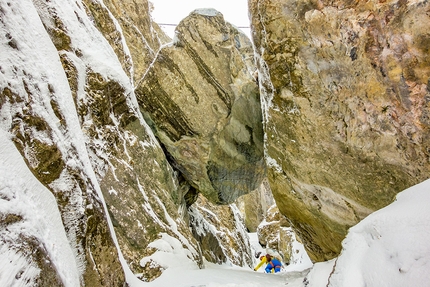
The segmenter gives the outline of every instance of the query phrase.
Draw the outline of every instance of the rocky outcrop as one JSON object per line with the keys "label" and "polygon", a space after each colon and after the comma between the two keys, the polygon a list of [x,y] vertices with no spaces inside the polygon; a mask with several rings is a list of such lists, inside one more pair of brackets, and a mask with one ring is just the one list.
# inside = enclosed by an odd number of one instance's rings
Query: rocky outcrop
{"label": "rocky outcrop", "polygon": [[256,232],[259,225],[265,218],[267,214],[268,209],[275,203],[272,195],[268,181],[265,179],[260,186],[260,187],[246,195],[242,196],[235,201],[235,203],[241,212],[244,218],[245,226],[249,232]]}
{"label": "rocky outcrop", "polygon": [[[35,7],[30,0],[1,4],[2,30],[7,31],[10,45],[2,45],[2,54],[9,56],[2,61],[1,99],[2,129],[11,139],[37,181],[51,191],[55,199],[50,200],[59,205],[53,208],[41,199],[48,198],[43,190],[39,194],[31,188],[26,192],[31,200],[24,201],[26,189],[20,189],[18,180],[12,188],[5,188],[6,177],[2,179],[2,200],[8,201],[8,197],[21,199],[12,208],[4,210],[6,217],[21,212],[20,205],[25,205],[35,215],[43,217],[44,211],[49,206],[52,212],[56,211],[61,218],[55,218],[54,213],[47,224],[40,224],[34,236],[34,231],[27,234],[24,228],[15,235],[23,241],[14,241],[17,256],[30,258],[34,256],[35,270],[30,281],[35,281],[43,285],[68,285],[75,276],[79,276],[77,284],[96,286],[122,286],[125,279],[106,215],[98,184],[90,165],[85,143],[75,111],[72,95],[56,47],[60,48],[65,52],[72,49],[72,38],[64,32],[63,22],[69,20],[53,7],[39,2]],[[62,252],[67,252],[70,265],[61,269],[62,263],[55,257]],[[67,238],[69,246],[60,245],[53,240],[61,235]],[[27,222],[31,217],[24,215],[22,221],[17,220],[16,225]],[[63,230],[54,229],[56,220],[63,224]],[[43,20],[48,20],[44,28],[41,23],[39,14],[44,16]],[[36,255],[31,255],[31,248],[36,250]],[[27,270],[19,270],[15,277]],[[49,36],[56,37],[53,41]]]}
{"label": "rocky outcrop", "polygon": [[[141,110],[157,137],[162,143],[174,166],[191,186],[194,194],[200,192],[213,203],[231,203],[238,197],[257,188],[266,174],[263,156],[263,134],[258,86],[253,77],[252,46],[246,36],[224,21],[222,14],[212,9],[195,10],[177,26],[174,42],[162,48],[142,81],[136,86],[136,93]],[[196,197],[190,195],[188,205],[192,204]]]}
{"label": "rocky outcrop", "polygon": [[208,262],[220,264],[226,263],[238,266],[247,266],[252,267],[253,263],[251,250],[247,231],[243,221],[241,213],[235,204],[225,205],[215,205],[210,202],[200,194],[196,202],[190,209],[190,225],[192,228],[193,234],[200,244],[203,255]]}
{"label": "rocky outcrop", "polygon": [[429,85],[430,69],[428,51],[430,36],[429,5],[427,1],[339,1],[251,0],[249,4],[262,98],[266,138],[265,147],[269,166],[268,177],[277,204],[281,212],[290,219],[313,260],[318,261],[332,258],[338,254],[347,229],[375,210],[392,202],[396,193],[430,176],[429,155]]}
{"label": "rocky outcrop", "polygon": [[267,213],[264,219],[259,225],[257,231],[258,239],[261,246],[268,248],[272,250],[276,250],[281,256],[282,261],[287,265],[289,264],[293,257],[293,251],[295,251],[293,248],[293,243],[295,239],[295,236],[288,221],[279,211],[275,204],[267,210]]}

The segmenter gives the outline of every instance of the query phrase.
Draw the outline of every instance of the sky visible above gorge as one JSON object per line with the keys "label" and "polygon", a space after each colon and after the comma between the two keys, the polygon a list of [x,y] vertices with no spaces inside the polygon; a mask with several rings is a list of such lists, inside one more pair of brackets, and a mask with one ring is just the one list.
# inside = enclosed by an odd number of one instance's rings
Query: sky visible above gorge
{"label": "sky visible above gorge", "polygon": [[[238,27],[250,38],[250,29],[241,27],[249,27],[248,9],[247,0],[186,0],[182,1],[168,0],[149,0],[153,3],[154,7],[152,14],[154,21],[159,24],[170,24],[177,25],[180,21],[186,17],[194,10],[200,8],[214,8],[223,14],[225,20]],[[163,30],[171,37],[173,37],[175,26],[165,25],[160,25]]]}

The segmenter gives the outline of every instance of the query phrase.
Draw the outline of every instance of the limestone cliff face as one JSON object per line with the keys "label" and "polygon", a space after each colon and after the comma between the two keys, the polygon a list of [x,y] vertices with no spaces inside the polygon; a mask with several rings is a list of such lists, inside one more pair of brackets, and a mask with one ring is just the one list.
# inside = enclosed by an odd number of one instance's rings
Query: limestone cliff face
{"label": "limestone cliff face", "polygon": [[[125,280],[118,256],[118,251],[112,238],[99,187],[93,172],[77,118],[71,91],[60,60],[60,55],[68,55],[77,60],[78,47],[71,34],[66,34],[65,24],[73,14],[66,16],[69,5],[63,5],[63,9],[58,9],[58,3],[45,3],[39,2],[34,6],[30,0],[10,3],[1,2],[2,31],[7,31],[8,43],[2,41],[2,63],[1,98],[2,130],[8,133],[30,170],[38,181],[51,191],[55,198],[67,238],[74,257],[70,258],[70,266],[63,270],[50,264],[55,261],[55,252],[50,252],[44,238],[28,238],[24,228],[16,236],[21,239],[15,241],[17,256],[24,256],[23,252],[29,252],[28,246],[38,249],[35,264],[41,271],[38,277],[28,279],[37,281],[39,285],[67,285],[68,279],[65,274],[74,273],[68,270],[76,270],[79,277],[77,284],[96,286],[122,286]],[[2,200],[8,197],[8,191],[16,193],[20,199],[24,190],[5,189],[2,182]],[[52,239],[57,236],[48,223],[41,232],[51,233]],[[6,215],[10,212],[24,218],[18,210],[6,210]],[[31,195],[37,203],[37,195],[29,191]],[[23,274],[26,270],[17,270],[17,276]],[[77,15],[86,14],[78,10]],[[51,280],[57,277],[57,283]],[[41,18],[46,25],[42,26]],[[38,213],[36,206],[34,212]]]}
{"label": "limestone cliff face", "polygon": [[[262,119],[258,87],[253,76],[252,46],[248,39],[229,24],[224,21],[222,14],[214,10],[204,9],[193,12],[178,25],[173,43],[162,48],[142,81],[136,86],[136,93],[142,112],[171,158],[175,168],[180,171],[186,181],[191,185],[191,189],[201,193],[214,203],[231,203],[238,197],[258,187],[264,176]],[[195,197],[191,195],[188,204],[192,203]]]}
{"label": "limestone cliff face", "polygon": [[390,203],[396,193],[429,177],[429,136],[430,18],[428,1],[340,1],[250,0],[249,5],[261,87],[266,138],[265,144],[267,161],[270,166],[268,176],[276,202],[281,212],[289,218],[302,239],[312,259],[318,261],[333,258],[340,250],[340,244],[348,227],[356,223],[371,212]]}

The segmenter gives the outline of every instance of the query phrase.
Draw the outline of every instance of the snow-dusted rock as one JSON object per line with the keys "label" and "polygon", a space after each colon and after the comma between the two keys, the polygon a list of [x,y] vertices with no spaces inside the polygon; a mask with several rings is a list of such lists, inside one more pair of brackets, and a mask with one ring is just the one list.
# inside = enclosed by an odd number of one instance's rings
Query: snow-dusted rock
{"label": "snow-dusted rock", "polygon": [[[148,281],[159,275],[155,270],[163,271],[166,267],[154,257],[151,272],[147,272],[144,259],[158,251],[150,244],[166,235],[173,239],[166,242],[183,246],[185,256],[198,268],[203,264],[197,243],[187,225],[185,201],[176,177],[156,139],[142,117],[134,94],[133,73],[140,70],[132,68],[135,62],[120,25],[102,1],[91,1],[97,8],[88,8],[82,1],[28,1],[0,2],[2,38],[1,44],[0,91],[1,130],[15,145],[27,165],[27,170],[21,165],[22,175],[32,172],[34,176],[31,180],[46,188],[33,191],[23,182],[7,182],[15,179],[2,172],[1,185],[1,220],[0,233],[7,244],[2,246],[1,269],[11,271],[0,277],[1,286],[10,286],[10,280],[28,280],[42,285],[91,286],[123,286],[133,273]],[[19,227],[31,224],[30,216],[44,215],[43,196],[48,198],[47,191],[51,192],[51,200],[44,203],[53,211],[52,200],[58,204],[59,213],[43,219],[35,229],[28,231]],[[122,41],[107,41],[103,34],[110,30]],[[2,155],[2,170],[15,162]],[[135,30],[154,42],[155,35],[145,35],[136,25]],[[64,257],[70,259],[70,270],[65,270]],[[33,202],[36,206],[27,212],[22,208]],[[143,59],[136,59],[136,64],[144,68]],[[24,199],[21,205],[13,204],[16,198]],[[54,255],[62,249],[66,253],[63,257]],[[103,29],[102,18],[109,28]],[[49,240],[49,234],[59,238]],[[150,21],[147,13],[142,19]],[[55,220],[55,227],[47,223]],[[104,16],[94,15],[103,12]],[[28,269],[20,268],[27,264]],[[161,44],[153,43],[155,48]],[[15,268],[17,262],[23,263]]]}
{"label": "snow-dusted rock", "polygon": [[[2,156],[0,190],[0,234],[3,241],[0,265],[8,270],[7,275],[0,274],[1,286],[23,281],[41,285],[92,286],[120,286],[136,277],[146,281],[154,280],[180,258],[196,268],[202,267],[203,261],[199,245],[189,228],[187,209],[201,190],[192,177],[173,160],[175,171],[141,113],[142,100],[135,97],[135,83],[139,83],[139,89],[147,88],[141,79],[148,71],[161,46],[169,40],[149,16],[150,6],[149,2],[102,0],[64,1],[36,1],[0,2],[2,38],[0,60],[0,126],[5,138],[5,154],[17,147],[12,158]],[[201,150],[213,144],[208,157],[198,164],[211,166],[209,175],[218,187],[225,184],[219,178],[226,157],[229,161],[225,164],[235,170],[234,176],[245,176],[217,201],[231,201],[259,185],[263,174],[261,114],[257,86],[250,72],[253,62],[251,45],[242,34],[225,22],[218,13],[203,10],[198,14],[204,19],[215,17],[225,35],[218,31],[218,36],[228,36],[228,41],[217,39],[214,43],[221,44],[212,51],[201,42],[195,53],[204,53],[207,63],[217,64],[215,75],[223,78],[207,83],[220,91],[227,91],[219,105],[217,124],[207,118],[199,118],[201,126],[215,131],[198,130],[206,135]],[[226,260],[238,265],[250,265],[250,253],[246,246],[245,229],[237,229],[236,223],[242,222],[236,209],[226,223],[217,227],[233,234],[231,240],[241,251],[232,251],[230,246],[221,240]],[[34,223],[31,217],[45,214],[44,203],[51,214],[31,229],[25,227]],[[231,138],[235,141],[236,148],[222,144],[223,150],[215,147]],[[211,109],[210,101],[203,100],[202,112]],[[13,161],[20,162],[19,169],[6,169]],[[211,143],[208,138],[219,133],[222,137]],[[25,207],[33,202],[34,207],[25,212]],[[223,58],[215,62],[214,52]],[[66,259],[70,261],[70,269],[65,268]],[[21,176],[29,180],[15,182]],[[175,153],[168,146],[169,157]],[[193,144],[192,140],[186,138],[185,143]],[[182,29],[193,26],[186,23]]]}
{"label": "snow-dusted rock", "polygon": [[190,223],[195,237],[200,243],[203,255],[207,261],[220,264],[225,263],[232,264],[238,266],[247,266],[252,267],[253,262],[252,259],[253,255],[250,245],[246,227],[245,227],[241,213],[235,204],[225,205],[215,205],[200,195],[197,201],[190,209]]}
{"label": "snow-dusted rock", "polygon": [[284,263],[289,264],[291,259],[293,258],[293,243],[295,239],[295,235],[291,228],[289,223],[283,215],[279,211],[276,205],[272,205],[267,211],[264,221],[261,222],[257,229],[257,234],[259,242],[262,246],[275,250],[280,254]]}
{"label": "snow-dusted rock", "polygon": [[83,0],[81,5],[87,10],[93,20],[95,25],[105,37],[113,49],[124,70],[133,82],[140,81],[151,63],[160,46],[172,40],[162,31],[159,26],[151,20],[150,13],[153,5],[147,0],[105,0],[101,1],[87,0]]}

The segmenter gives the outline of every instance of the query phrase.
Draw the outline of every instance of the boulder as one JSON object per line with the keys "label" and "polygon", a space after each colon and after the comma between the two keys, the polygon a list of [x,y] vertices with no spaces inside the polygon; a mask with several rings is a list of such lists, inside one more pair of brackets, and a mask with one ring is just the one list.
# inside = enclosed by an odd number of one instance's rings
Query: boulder
{"label": "boulder", "polygon": [[212,9],[200,9],[193,12],[177,26],[175,38],[171,44],[163,46],[143,79],[138,83],[135,91],[142,113],[170,158],[172,165],[196,191],[201,193],[213,203],[222,204],[232,203],[236,198],[257,188],[261,183],[265,174],[265,166],[263,156],[263,135],[261,110],[258,86],[252,74],[255,68],[252,64],[253,52],[251,43],[247,37],[225,21],[221,13]]}

